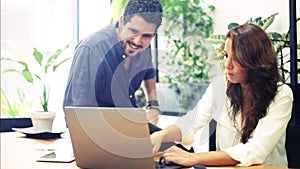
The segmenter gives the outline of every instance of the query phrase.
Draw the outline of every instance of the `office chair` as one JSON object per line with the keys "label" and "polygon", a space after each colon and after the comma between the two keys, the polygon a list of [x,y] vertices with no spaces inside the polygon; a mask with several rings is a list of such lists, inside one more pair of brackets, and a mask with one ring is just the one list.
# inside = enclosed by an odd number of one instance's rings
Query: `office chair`
{"label": "office chair", "polygon": [[300,125],[288,125],[287,129],[286,138],[286,148],[288,160],[288,167],[291,168],[300,168]]}

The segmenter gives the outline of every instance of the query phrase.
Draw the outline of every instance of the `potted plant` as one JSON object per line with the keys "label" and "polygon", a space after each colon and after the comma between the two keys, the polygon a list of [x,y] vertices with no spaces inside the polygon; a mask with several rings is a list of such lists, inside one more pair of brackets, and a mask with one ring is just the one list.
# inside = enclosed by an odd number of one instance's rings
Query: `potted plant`
{"label": "potted plant", "polygon": [[[210,80],[209,72],[212,65],[208,61],[211,47],[206,40],[213,32],[214,27],[212,18],[210,15],[215,9],[213,5],[206,4],[204,0],[183,1],[181,0],[161,0],[163,8],[165,21],[163,26],[164,34],[166,37],[166,51],[163,57],[159,61],[159,65],[164,68],[166,73],[160,71],[163,76],[160,80],[160,82],[156,88],[163,91],[170,90],[170,96],[164,96],[166,101],[170,102],[170,112],[174,107],[177,111],[185,112],[190,109],[193,108],[202,95]],[[170,99],[165,98],[171,96]]]}
{"label": "potted plant", "polygon": [[60,58],[63,51],[69,47],[68,45],[62,49],[58,49],[55,53],[48,58],[47,58],[39,51],[35,47],[32,55],[39,68],[37,71],[33,71],[35,67],[27,62],[21,60],[17,60],[10,58],[4,57],[0,59],[6,61],[13,62],[21,66],[21,69],[12,68],[10,69],[4,69],[3,73],[11,72],[15,72],[21,75],[29,84],[37,85],[41,87],[41,93],[37,95],[39,95],[40,104],[43,110],[39,111],[35,111],[31,112],[31,117],[34,128],[36,132],[51,132],[52,128],[53,121],[56,115],[56,113],[48,110],[48,105],[50,93],[50,86],[47,77],[48,73],[54,73],[57,69],[60,66],[72,57],[64,58]]}

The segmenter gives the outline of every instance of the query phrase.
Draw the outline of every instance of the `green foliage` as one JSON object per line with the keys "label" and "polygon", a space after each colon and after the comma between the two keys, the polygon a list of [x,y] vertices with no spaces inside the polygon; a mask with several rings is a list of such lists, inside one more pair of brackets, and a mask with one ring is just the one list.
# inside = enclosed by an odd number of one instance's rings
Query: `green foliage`
{"label": "green foliage", "polygon": [[18,101],[16,98],[12,103],[10,100],[1,88],[1,112],[5,114],[10,117],[29,117],[28,111],[28,107],[29,108],[32,106],[33,102],[26,98],[24,92],[23,92],[18,88],[17,87]]}
{"label": "green foliage", "polygon": [[[262,17],[258,17],[254,19],[251,18],[247,21],[244,23],[252,23],[257,25],[263,29],[264,30],[266,30],[273,22],[277,14],[279,13],[275,13],[265,19],[262,19]],[[221,34],[217,35],[213,35],[208,38],[210,42],[214,43],[215,44],[221,44],[220,49],[219,47],[220,51],[223,51],[224,47],[225,39],[225,34]],[[227,27],[228,27],[228,31],[229,30],[235,27],[241,25],[235,22],[231,22],[233,23],[229,23]],[[275,34],[269,33],[268,34],[272,40],[273,38],[271,37],[277,37],[277,36],[281,37],[282,36],[278,33],[273,33]]]}
{"label": "green foliage", "polygon": [[211,35],[213,31],[213,20],[210,16],[210,13],[214,11],[215,7],[210,5],[205,4],[203,0],[192,0],[194,1],[186,0],[161,0],[162,6],[163,4],[164,17],[166,21],[164,25],[164,32],[168,39],[167,42],[167,50],[162,62],[166,62],[169,68],[167,68],[168,73],[165,77],[169,83],[194,83],[209,82],[209,77],[208,73],[210,66],[207,61],[208,55],[208,46],[206,43],[205,39]]}
{"label": "green foliage", "polygon": [[124,11],[125,6],[129,0],[111,0],[111,6],[112,16],[111,23],[112,23],[118,20],[121,15],[123,14],[123,9]]}
{"label": "green foliage", "polygon": [[1,60],[3,60],[18,63],[16,64],[20,65],[21,69],[17,69],[13,68],[4,70],[3,73],[14,72],[19,74],[29,83],[34,84],[38,82],[40,82],[42,86],[43,91],[40,95],[40,103],[43,108],[44,111],[48,111],[48,104],[50,93],[50,86],[47,85],[46,78],[48,73],[52,72],[52,73],[56,71],[59,66],[60,66],[71,58],[71,57],[66,58],[62,59],[60,57],[62,52],[70,46],[68,45],[62,49],[59,49],[47,59],[40,51],[35,48],[34,47],[33,55],[34,59],[39,66],[39,71],[35,72],[33,72],[34,68],[35,65],[29,65],[29,63],[25,61],[17,60],[10,58],[1,58]]}

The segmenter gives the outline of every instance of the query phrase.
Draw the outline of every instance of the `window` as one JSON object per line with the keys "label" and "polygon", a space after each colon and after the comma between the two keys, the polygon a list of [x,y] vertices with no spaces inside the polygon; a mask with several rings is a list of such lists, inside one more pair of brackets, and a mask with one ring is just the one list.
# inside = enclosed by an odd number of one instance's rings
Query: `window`
{"label": "window", "polygon": [[[110,1],[96,0],[83,1],[65,0],[1,0],[1,57],[7,57],[20,60],[25,60],[36,64],[32,59],[33,48],[36,48],[47,56],[54,53],[57,49],[60,49],[70,43],[70,47],[62,54],[68,56],[72,56],[75,46],[79,40],[87,36],[91,33],[96,31],[110,22]],[[35,104],[32,108],[41,109],[38,98],[35,91],[40,90],[29,84],[16,73],[1,73],[1,89],[3,89],[9,100],[15,100],[19,99],[16,88],[23,90],[27,100],[33,100]],[[60,67],[51,78],[51,84],[49,106],[50,110],[60,112],[57,114],[62,114],[62,105],[65,87],[71,62],[71,61]],[[15,66],[6,61],[1,61],[1,70]],[[5,117],[2,113],[0,117]]]}

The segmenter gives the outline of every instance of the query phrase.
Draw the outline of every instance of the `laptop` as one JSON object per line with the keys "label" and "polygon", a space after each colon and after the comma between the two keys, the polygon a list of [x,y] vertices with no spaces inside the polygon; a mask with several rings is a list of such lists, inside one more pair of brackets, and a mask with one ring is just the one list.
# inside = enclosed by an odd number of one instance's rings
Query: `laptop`
{"label": "laptop", "polygon": [[[109,169],[113,168],[132,169],[144,169],[167,168],[182,168],[177,165],[171,165],[162,166],[155,163],[153,154],[149,131],[149,128],[144,108],[115,108],[93,107],[65,107],[64,110],[67,123],[71,139],[72,145],[77,166],[83,168],[92,168]],[[168,146],[163,147],[168,149]],[[168,145],[172,146],[173,144]]]}

